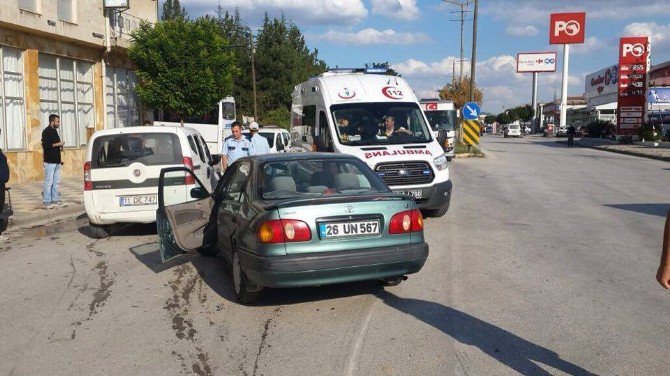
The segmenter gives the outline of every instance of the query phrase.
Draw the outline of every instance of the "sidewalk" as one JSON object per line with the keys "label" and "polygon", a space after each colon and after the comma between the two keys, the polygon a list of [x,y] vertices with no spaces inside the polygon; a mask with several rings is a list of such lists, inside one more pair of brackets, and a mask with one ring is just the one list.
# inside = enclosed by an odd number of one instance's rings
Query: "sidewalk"
{"label": "sidewalk", "polygon": [[14,184],[10,181],[6,186],[11,188],[10,192],[6,200],[6,206],[9,207],[9,199],[11,196],[12,213],[3,212],[3,218],[9,214],[7,231],[11,231],[16,228],[23,227],[58,218],[70,216],[75,216],[84,212],[83,199],[83,177],[64,177],[60,189],[62,200],[69,205],[66,207],[56,207],[47,210],[42,207],[42,181],[32,181],[16,184]]}
{"label": "sidewalk", "polygon": [[[610,139],[588,138],[583,138],[576,140],[576,144],[586,147],[623,154],[648,158],[666,161],[670,161],[670,146],[661,143],[655,147],[653,143],[645,142],[646,143],[636,142],[633,144],[620,144],[616,141]],[[559,142],[566,142],[564,141],[556,141]]]}

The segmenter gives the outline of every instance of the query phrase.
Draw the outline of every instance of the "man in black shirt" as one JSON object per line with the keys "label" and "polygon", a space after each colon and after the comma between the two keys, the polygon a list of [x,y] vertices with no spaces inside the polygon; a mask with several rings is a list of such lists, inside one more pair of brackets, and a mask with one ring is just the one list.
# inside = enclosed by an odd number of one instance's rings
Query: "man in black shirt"
{"label": "man in black shirt", "polygon": [[[5,203],[5,185],[9,179],[9,173],[10,173],[6,157],[0,148],[0,214],[3,212]],[[8,237],[1,234],[6,225],[0,217],[0,242],[4,242],[8,241]],[[0,134],[1,137],[1,131]]]}
{"label": "man in black shirt", "polygon": [[41,139],[43,150],[44,179],[43,194],[43,203],[45,209],[50,209],[54,206],[68,206],[61,201],[59,192],[59,188],[61,181],[61,149],[64,144],[61,140],[57,131],[60,125],[60,117],[54,113],[49,116],[49,125],[43,130]]}

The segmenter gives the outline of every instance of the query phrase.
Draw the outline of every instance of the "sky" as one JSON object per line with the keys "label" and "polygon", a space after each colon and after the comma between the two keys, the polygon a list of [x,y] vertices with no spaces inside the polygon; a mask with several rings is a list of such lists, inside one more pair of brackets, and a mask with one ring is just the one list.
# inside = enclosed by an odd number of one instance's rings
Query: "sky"
{"label": "sky", "polygon": [[[420,98],[435,97],[438,89],[451,81],[453,62],[459,76],[460,28],[458,6],[444,1],[425,0],[180,0],[191,18],[214,12],[218,4],[231,11],[238,8],[245,23],[255,29],[260,28],[265,12],[271,17],[284,15],[301,29],[310,48],[317,48],[321,59],[330,67],[362,67],[369,62],[387,62],[406,79]],[[498,113],[507,108],[530,103],[532,94],[532,73],[516,74],[516,55],[520,52],[555,51],[558,57],[557,71],[553,73],[539,73],[538,96],[542,103],[561,96],[562,45],[549,45],[549,14],[557,12],[586,12],[586,43],[570,47],[568,96],[582,95],[584,91],[584,77],[588,74],[617,63],[618,41],[621,36],[651,36],[651,65],[670,61],[670,0],[560,0],[479,0],[475,81],[484,93],[482,112]],[[464,73],[469,74],[472,40],[472,11],[475,4],[469,4],[464,27]],[[454,0],[463,3],[468,0]]]}

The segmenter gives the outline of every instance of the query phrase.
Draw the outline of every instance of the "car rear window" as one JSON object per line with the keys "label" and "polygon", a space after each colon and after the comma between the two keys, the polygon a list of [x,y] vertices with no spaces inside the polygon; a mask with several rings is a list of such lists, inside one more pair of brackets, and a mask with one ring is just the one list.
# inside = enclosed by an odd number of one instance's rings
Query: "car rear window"
{"label": "car rear window", "polygon": [[159,165],[170,165],[182,163],[182,152],[180,143],[178,138],[175,134],[169,133],[134,133],[130,134],[121,134],[97,137],[93,144],[93,150],[91,160],[91,168],[99,168],[122,167],[137,162],[148,166]]}
{"label": "car rear window", "polygon": [[268,162],[262,165],[259,183],[260,196],[266,200],[277,200],[299,198],[319,197],[329,195],[355,195],[375,193],[386,193],[391,191],[367,165],[355,159],[311,159],[309,160],[299,160]]}
{"label": "car rear window", "polygon": [[510,129],[518,129],[521,127],[518,125],[510,125],[510,127],[509,125]]}

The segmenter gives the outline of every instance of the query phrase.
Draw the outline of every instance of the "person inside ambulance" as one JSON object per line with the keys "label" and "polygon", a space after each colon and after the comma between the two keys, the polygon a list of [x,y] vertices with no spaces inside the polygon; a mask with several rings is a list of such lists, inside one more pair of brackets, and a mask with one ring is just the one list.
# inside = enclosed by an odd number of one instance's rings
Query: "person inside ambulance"
{"label": "person inside ambulance", "polygon": [[386,115],[384,122],[384,127],[382,131],[382,135],[390,139],[402,136],[412,135],[410,131],[403,127],[396,127],[395,121],[395,117],[391,115]]}
{"label": "person inside ambulance", "polygon": [[337,122],[338,126],[338,133],[341,141],[346,142],[348,141],[349,137],[349,135],[355,133],[351,131],[351,127],[349,123],[349,119],[346,117],[340,117],[342,118],[338,118]]}

